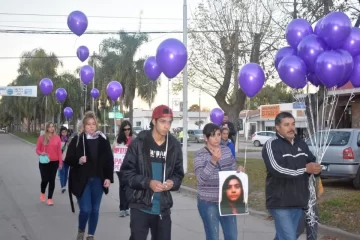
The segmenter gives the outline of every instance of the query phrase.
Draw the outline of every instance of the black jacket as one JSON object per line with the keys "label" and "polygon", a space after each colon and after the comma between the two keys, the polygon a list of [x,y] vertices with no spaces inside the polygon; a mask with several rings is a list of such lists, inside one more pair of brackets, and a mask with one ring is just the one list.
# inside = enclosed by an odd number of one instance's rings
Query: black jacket
{"label": "black jacket", "polygon": [[[152,168],[150,160],[150,148],[149,139],[152,138],[151,131],[153,130],[147,130],[139,133],[139,135],[130,143],[120,171],[123,183],[126,185],[126,193],[130,208],[151,210],[152,206],[152,200],[153,192],[150,187],[150,182],[152,179]],[[166,159],[166,178],[162,181],[171,180],[175,183],[171,191],[175,191],[179,190],[184,175],[182,151],[180,143],[175,137],[169,134],[168,143],[168,149]],[[170,208],[174,205],[170,191],[163,191],[160,196],[160,201],[161,215],[165,215],[170,214]]]}
{"label": "black jacket", "polygon": [[309,198],[309,175],[306,171],[306,164],[310,162],[315,162],[315,156],[313,155],[304,141],[298,137],[295,138],[292,144],[277,133],[276,137],[269,139],[264,146],[262,150],[262,155],[267,169],[266,186],[266,205],[267,209],[296,208],[303,208],[307,207]]}
{"label": "black jacket", "polygon": [[[80,165],[79,160],[84,154],[84,146],[83,141],[85,144],[85,154],[87,158],[87,161],[91,161],[92,157],[89,150],[88,141],[84,135],[84,132],[82,134],[75,136],[71,141],[68,147],[66,155],[65,162],[70,166],[69,181],[69,194],[71,201],[72,209],[74,213],[73,203],[71,196],[72,193],[79,198],[82,194],[88,181],[88,177],[89,169],[87,163]],[[102,170],[99,172],[102,183],[105,179],[109,179],[112,183],[114,182],[113,177],[114,162],[113,155],[109,141],[109,140],[104,138],[100,135],[99,137],[98,156],[96,156],[98,160],[97,162],[98,164],[97,168]],[[108,192],[108,188],[103,188],[106,195]]]}

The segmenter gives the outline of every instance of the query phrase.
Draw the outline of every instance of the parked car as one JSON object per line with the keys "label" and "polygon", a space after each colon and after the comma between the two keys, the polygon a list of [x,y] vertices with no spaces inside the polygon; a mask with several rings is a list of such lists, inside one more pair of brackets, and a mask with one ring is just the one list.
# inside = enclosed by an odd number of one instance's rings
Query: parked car
{"label": "parked car", "polygon": [[194,141],[198,143],[203,142],[204,142],[203,131],[201,130],[188,130],[188,133],[189,141]]}
{"label": "parked car", "polygon": [[[328,146],[324,154],[321,164],[323,168],[321,175],[322,178],[338,178],[351,179],[355,188],[360,190],[360,149],[359,151],[360,143],[360,129],[333,129],[330,130],[327,142],[325,146]],[[314,147],[311,142],[311,139],[306,140],[310,150],[314,153]],[[321,131],[314,135],[318,138],[311,137],[313,139],[319,139],[316,141],[320,142]],[[321,144],[317,143],[317,147]]]}
{"label": "parked car", "polygon": [[272,131],[257,131],[259,132],[255,132],[252,136],[252,142],[254,146],[258,147],[264,145],[266,142],[268,140],[276,135],[276,132]]}

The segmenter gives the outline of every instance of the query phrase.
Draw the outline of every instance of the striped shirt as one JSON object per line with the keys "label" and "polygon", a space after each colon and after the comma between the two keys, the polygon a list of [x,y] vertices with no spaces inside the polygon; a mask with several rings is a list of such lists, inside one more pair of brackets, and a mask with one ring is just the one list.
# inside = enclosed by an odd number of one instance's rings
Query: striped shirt
{"label": "striped shirt", "polygon": [[232,154],[230,149],[226,146],[220,145],[221,151],[221,157],[216,166],[211,161],[211,156],[209,152],[204,148],[197,151],[195,156],[194,163],[195,174],[197,179],[198,196],[200,200],[217,203],[219,200],[219,171],[232,171],[237,170],[237,166],[236,161]]}

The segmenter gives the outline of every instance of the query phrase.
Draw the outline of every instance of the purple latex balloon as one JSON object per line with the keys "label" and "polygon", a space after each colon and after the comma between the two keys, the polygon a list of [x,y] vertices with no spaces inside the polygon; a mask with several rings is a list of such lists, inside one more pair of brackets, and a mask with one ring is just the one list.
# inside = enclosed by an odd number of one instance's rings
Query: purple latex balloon
{"label": "purple latex balloon", "polygon": [[296,55],[296,50],[293,48],[289,46],[281,48],[277,51],[277,52],[275,56],[275,68],[278,69],[279,62],[285,57],[287,56]]}
{"label": "purple latex balloon", "polygon": [[158,47],[156,53],[156,59],[157,63],[161,70],[167,78],[173,78],[179,74],[183,69],[186,65],[188,56],[186,48],[182,42],[177,39],[171,38],[163,41]]}
{"label": "purple latex balloon", "polygon": [[211,110],[210,115],[210,119],[214,124],[219,125],[223,122],[224,116],[224,112],[219,108],[215,108]]}
{"label": "purple latex balloon", "polygon": [[59,88],[55,91],[55,95],[58,101],[60,102],[64,102],[66,100],[67,96],[67,91],[63,88]]}
{"label": "purple latex balloon", "polygon": [[323,84],[328,88],[331,88],[335,86],[343,79],[345,71],[345,66],[344,61],[341,54],[338,52],[331,50],[327,51],[326,51],[319,55],[318,59],[316,61],[315,73]]}
{"label": "purple latex balloon", "polygon": [[350,35],[346,39],[343,44],[342,49],[343,49],[347,51],[354,57],[360,54],[360,29],[356,27],[352,27]]}
{"label": "purple latex balloon", "polygon": [[122,95],[123,89],[122,84],[117,81],[111,81],[107,86],[107,87],[106,91],[108,96],[114,101],[116,100]]}
{"label": "purple latex balloon", "polygon": [[318,20],[316,24],[314,29],[314,33],[317,35],[320,35],[321,29],[321,23],[323,19],[324,18],[322,18]]}
{"label": "purple latex balloon", "polygon": [[332,12],[325,16],[320,25],[321,30],[320,33],[320,37],[322,37],[326,44],[333,49],[337,49],[341,47],[350,34],[352,26],[351,25],[351,21],[347,15],[345,13],[341,12]]}
{"label": "purple latex balloon", "polygon": [[150,56],[144,63],[144,71],[147,76],[149,79],[154,81],[158,79],[161,74],[161,72],[160,68],[157,63],[156,60],[155,56]]}
{"label": "purple latex balloon", "polygon": [[306,36],[299,44],[297,48],[297,54],[304,62],[309,72],[314,72],[315,70],[315,63],[317,58],[320,54],[326,50],[326,45],[322,39],[316,35],[315,34],[311,34],[311,35]]}
{"label": "purple latex balloon", "polygon": [[97,88],[93,88],[90,93],[91,93],[91,96],[95,99],[99,97],[99,93],[100,94],[98,89]]}
{"label": "purple latex balloon", "polygon": [[353,86],[357,88],[358,87],[360,87],[360,54],[353,59],[354,65],[353,70],[350,76],[350,80]]}
{"label": "purple latex balloon", "polygon": [[239,72],[238,77],[238,81],[241,88],[245,94],[249,97],[254,97],[262,88],[265,82],[265,75],[263,70],[258,64],[254,63],[249,63],[245,65],[244,65]]}
{"label": "purple latex balloon", "polygon": [[305,37],[313,33],[313,31],[312,27],[310,23],[304,19],[293,19],[288,25],[285,33],[286,39],[290,46],[296,49],[301,40]]}
{"label": "purple latex balloon", "polygon": [[289,56],[284,58],[280,61],[278,71],[281,80],[290,87],[296,89],[300,89],[306,86],[307,81],[306,80],[307,69],[305,64],[303,60],[299,57],[295,56]]}
{"label": "purple latex balloon", "polygon": [[71,31],[78,36],[81,36],[86,30],[88,26],[88,20],[86,16],[83,12],[79,11],[74,11],[69,14],[67,21],[68,26]]}
{"label": "purple latex balloon", "polygon": [[52,80],[48,78],[45,78],[41,80],[39,84],[40,90],[41,90],[43,94],[47,96],[48,95],[52,92],[53,88],[53,84]]}
{"label": "purple latex balloon", "polygon": [[73,114],[73,111],[71,107],[66,107],[64,110],[64,114],[67,119],[71,118]]}
{"label": "purple latex balloon", "polygon": [[321,81],[319,79],[316,75],[315,73],[308,73],[307,78],[307,80],[315,86],[318,87],[320,84],[321,86]]}
{"label": "purple latex balloon", "polygon": [[349,80],[349,78],[352,72],[353,68],[353,58],[348,51],[342,50],[344,49],[340,49],[336,51],[341,54],[342,60],[343,58],[345,68],[344,73],[344,74],[343,78],[338,81],[338,83],[337,87],[340,87],[346,84]]}
{"label": "purple latex balloon", "polygon": [[80,78],[82,82],[86,85],[87,85],[93,80],[94,76],[95,72],[94,74],[94,70],[91,66],[87,65],[84,65],[80,70]]}
{"label": "purple latex balloon", "polygon": [[80,46],[77,50],[77,57],[78,57],[80,61],[84,62],[89,56],[89,49],[85,46]]}

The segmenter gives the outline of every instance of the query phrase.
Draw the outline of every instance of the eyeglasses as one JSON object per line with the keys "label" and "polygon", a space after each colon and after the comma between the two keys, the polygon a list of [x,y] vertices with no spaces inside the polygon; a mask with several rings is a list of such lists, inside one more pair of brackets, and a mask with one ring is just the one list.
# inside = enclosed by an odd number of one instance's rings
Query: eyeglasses
{"label": "eyeglasses", "polygon": [[124,128],[123,131],[130,131],[132,129],[130,128]]}

